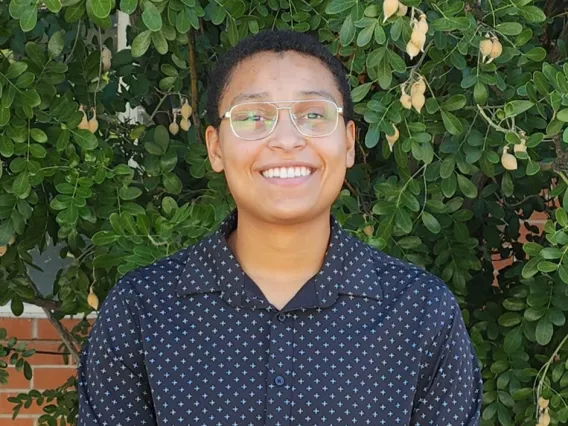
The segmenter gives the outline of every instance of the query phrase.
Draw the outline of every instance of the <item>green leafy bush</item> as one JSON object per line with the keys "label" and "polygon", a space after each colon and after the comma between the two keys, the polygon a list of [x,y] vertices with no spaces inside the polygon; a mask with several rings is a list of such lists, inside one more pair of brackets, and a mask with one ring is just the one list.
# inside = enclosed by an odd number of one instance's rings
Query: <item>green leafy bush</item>
{"label": "green leafy bush", "polygon": [[[537,398],[549,399],[552,424],[568,423],[568,326],[565,321],[568,310],[568,67],[566,47],[568,32],[562,2],[523,0],[402,0],[409,9],[384,20],[383,0],[120,0],[4,0],[0,7],[0,247],[0,305],[10,303],[15,316],[21,314],[24,302],[43,306],[54,322],[67,315],[91,313],[87,298],[91,291],[101,301],[122,274],[173,253],[209,233],[233,206],[222,176],[211,172],[203,143],[205,87],[209,70],[220,54],[246,36],[268,28],[291,28],[316,34],[347,66],[358,117],[358,159],[333,210],[346,229],[379,249],[422,266],[443,278],[457,296],[483,367],[485,387],[482,425],[534,425],[539,415]],[[56,390],[19,395],[16,408],[51,399],[40,424],[72,424],[77,416],[72,380]],[[52,289],[42,292],[31,277],[35,254],[55,245],[68,264],[59,270]],[[408,56],[414,23],[424,14],[428,27],[423,50]],[[192,106],[191,127],[174,135],[167,130],[186,99]],[[75,356],[89,329],[86,321],[72,333],[59,329],[70,354]],[[525,221],[536,211],[548,216],[543,232]],[[511,260],[511,265],[499,273],[494,286],[494,256]],[[424,99],[408,99],[417,81],[424,81]],[[479,45],[488,36],[495,55],[484,58]],[[122,37],[119,24],[127,16],[131,24]],[[529,243],[519,243],[521,228],[527,228]]]}

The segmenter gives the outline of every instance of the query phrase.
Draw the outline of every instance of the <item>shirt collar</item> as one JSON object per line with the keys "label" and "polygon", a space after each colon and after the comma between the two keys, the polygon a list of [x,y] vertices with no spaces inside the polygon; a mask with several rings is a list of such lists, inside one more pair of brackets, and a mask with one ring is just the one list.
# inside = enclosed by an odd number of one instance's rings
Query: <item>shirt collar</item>
{"label": "shirt collar", "polygon": [[[185,257],[185,264],[177,284],[177,295],[182,296],[211,292],[221,292],[220,296],[232,306],[243,306],[246,297],[245,284],[247,277],[232,253],[227,243],[227,237],[237,227],[238,214],[236,208],[222,221],[217,231],[188,248]],[[340,293],[380,299],[382,294],[380,287],[376,282],[377,274],[372,249],[344,231],[334,216],[330,214],[331,238],[321,269],[315,278],[317,306],[304,306],[322,308],[332,306]]]}

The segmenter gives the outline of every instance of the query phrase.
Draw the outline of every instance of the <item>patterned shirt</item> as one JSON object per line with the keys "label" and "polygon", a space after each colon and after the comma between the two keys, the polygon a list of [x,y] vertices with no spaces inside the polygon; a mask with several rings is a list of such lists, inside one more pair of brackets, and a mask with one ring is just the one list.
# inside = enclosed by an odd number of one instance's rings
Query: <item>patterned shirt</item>
{"label": "patterned shirt", "polygon": [[258,286],[244,273],[227,244],[228,234],[236,228],[237,214],[234,210],[212,235],[175,254],[124,275],[105,300],[81,356],[78,373],[79,391],[79,426],[125,426],[304,425],[473,426],[479,424],[482,392],[481,368],[468,335],[457,301],[442,280],[420,268],[384,254],[350,235],[330,215],[331,239],[320,271],[302,287],[281,311],[267,300]]}

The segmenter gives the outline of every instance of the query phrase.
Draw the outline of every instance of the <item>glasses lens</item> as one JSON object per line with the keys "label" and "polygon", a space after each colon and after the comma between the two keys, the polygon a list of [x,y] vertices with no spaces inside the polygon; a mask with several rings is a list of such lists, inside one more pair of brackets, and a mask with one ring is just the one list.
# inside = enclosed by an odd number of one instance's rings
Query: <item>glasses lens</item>
{"label": "glasses lens", "polygon": [[246,139],[259,139],[268,135],[275,124],[277,116],[277,109],[274,105],[258,103],[250,103],[236,106],[231,113],[231,120],[233,128],[238,137]]}
{"label": "glasses lens", "polygon": [[336,106],[332,102],[321,100],[303,101],[294,105],[291,111],[299,129],[304,135],[314,137],[330,135],[336,128],[338,117],[338,112]]}

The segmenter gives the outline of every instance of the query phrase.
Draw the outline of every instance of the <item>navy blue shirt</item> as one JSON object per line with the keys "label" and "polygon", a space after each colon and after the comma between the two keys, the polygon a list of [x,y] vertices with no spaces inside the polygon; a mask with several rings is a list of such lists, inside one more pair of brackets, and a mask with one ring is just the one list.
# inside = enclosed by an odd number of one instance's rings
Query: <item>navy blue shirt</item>
{"label": "navy blue shirt", "polygon": [[244,272],[227,246],[227,237],[237,224],[236,210],[225,219],[217,232],[178,253],[124,275],[106,298],[83,351],[79,368],[79,425],[122,426],[306,425],[354,425],[471,426],[479,424],[482,390],[480,368],[455,297],[440,279],[420,268],[384,254],[346,233],[331,215],[331,237],[322,268],[280,311],[267,300],[258,286]]}

